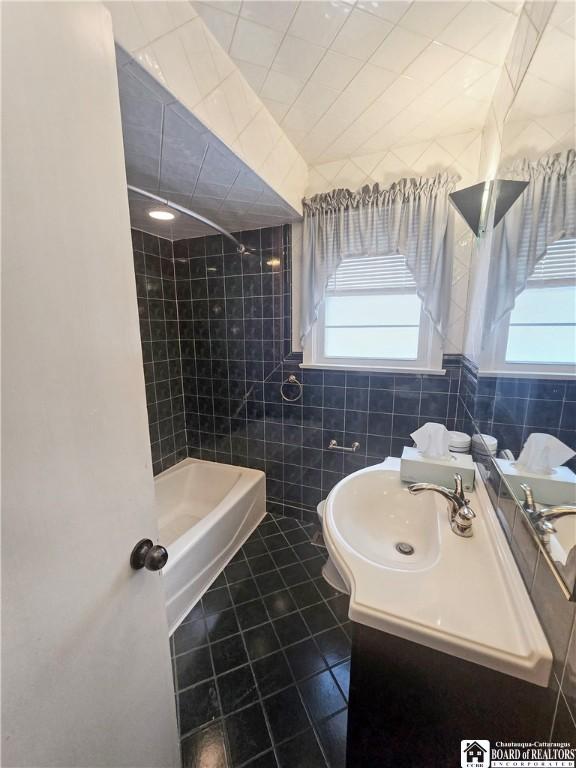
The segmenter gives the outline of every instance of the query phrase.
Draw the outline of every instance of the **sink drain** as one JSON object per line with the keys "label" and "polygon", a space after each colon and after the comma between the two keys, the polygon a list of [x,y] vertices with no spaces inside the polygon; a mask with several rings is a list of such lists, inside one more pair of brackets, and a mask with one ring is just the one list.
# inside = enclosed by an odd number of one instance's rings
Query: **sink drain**
{"label": "sink drain", "polygon": [[414,548],[410,543],[400,542],[395,545],[395,549],[401,554],[408,556],[414,554]]}

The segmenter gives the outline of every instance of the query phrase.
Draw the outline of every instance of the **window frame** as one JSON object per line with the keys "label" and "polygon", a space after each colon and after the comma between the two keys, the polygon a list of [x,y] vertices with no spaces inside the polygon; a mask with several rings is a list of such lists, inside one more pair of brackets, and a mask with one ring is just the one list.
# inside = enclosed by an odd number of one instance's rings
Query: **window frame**
{"label": "window frame", "polygon": [[[325,309],[325,302],[321,303],[318,314],[318,318],[309,334],[303,349],[303,368],[343,369],[350,370],[367,371],[435,373],[440,374],[446,373],[442,368],[442,349],[441,338],[422,307],[420,312],[418,354],[415,359],[371,358],[326,356],[324,351]],[[392,289],[388,291],[359,291],[353,294],[347,294],[360,296],[364,294],[378,295],[399,294],[398,290]],[[406,291],[406,293],[413,293],[416,291]]]}
{"label": "window frame", "polygon": [[[524,362],[514,361],[510,362],[506,360],[506,354],[513,310],[506,314],[499,324],[482,354],[482,375],[493,375],[497,374],[518,377],[533,377],[540,376],[546,378],[576,378],[576,366],[568,363],[546,362],[538,362],[530,361]],[[535,290],[547,288],[553,286],[574,285],[573,283],[561,280],[544,280],[530,284],[529,280],[525,290]]]}

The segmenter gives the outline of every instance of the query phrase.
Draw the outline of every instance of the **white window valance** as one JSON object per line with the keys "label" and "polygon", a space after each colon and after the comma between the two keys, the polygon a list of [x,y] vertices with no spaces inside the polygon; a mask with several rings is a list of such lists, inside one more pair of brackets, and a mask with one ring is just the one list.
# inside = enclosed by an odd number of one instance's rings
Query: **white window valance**
{"label": "white window valance", "polygon": [[[379,280],[390,280],[395,270],[397,279],[407,279],[406,271],[411,275],[425,311],[439,332],[443,335],[447,324],[452,267],[447,245],[450,241],[449,227],[451,220],[448,197],[458,178],[440,174],[433,178],[403,179],[382,191],[378,184],[353,192],[343,188],[303,201],[304,217],[302,266],[301,335],[303,343],[318,317],[318,312],[331,281],[343,279],[345,273],[348,284],[353,279],[360,282],[368,280],[370,274]],[[334,277],[343,260],[347,264],[338,277]],[[403,257],[405,268],[403,272],[399,256]]]}

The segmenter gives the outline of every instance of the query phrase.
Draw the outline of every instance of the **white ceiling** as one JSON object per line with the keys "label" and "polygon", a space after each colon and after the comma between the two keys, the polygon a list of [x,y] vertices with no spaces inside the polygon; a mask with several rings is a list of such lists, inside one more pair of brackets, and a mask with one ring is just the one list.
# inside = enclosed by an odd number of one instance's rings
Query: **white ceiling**
{"label": "white ceiling", "polygon": [[[118,75],[126,167],[128,184],[144,189],[188,208],[212,220],[231,232],[280,224],[299,218],[299,214],[178,102],[121,49],[117,48]],[[151,201],[131,192],[129,196],[131,223],[134,227],[172,239],[200,236],[214,231],[183,214],[178,214],[172,222],[155,221],[147,215],[150,209],[159,207]]]}
{"label": "white ceiling", "polygon": [[216,0],[192,3],[214,35],[223,46],[308,163],[312,165],[380,151],[482,127],[522,2],[410,0],[370,0],[332,1],[253,0],[235,1]]}

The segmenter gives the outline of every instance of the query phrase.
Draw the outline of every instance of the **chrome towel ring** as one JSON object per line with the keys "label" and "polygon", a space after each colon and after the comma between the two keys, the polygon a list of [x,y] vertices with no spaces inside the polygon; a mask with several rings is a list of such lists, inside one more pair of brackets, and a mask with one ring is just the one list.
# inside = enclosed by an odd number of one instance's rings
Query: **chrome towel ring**
{"label": "chrome towel ring", "polygon": [[[298,401],[302,397],[303,391],[303,386],[301,382],[299,382],[294,374],[292,374],[280,385],[280,393],[283,399],[288,402],[294,402]],[[298,393],[294,398],[287,397],[284,391],[284,387],[288,384],[295,385],[299,388]]]}

